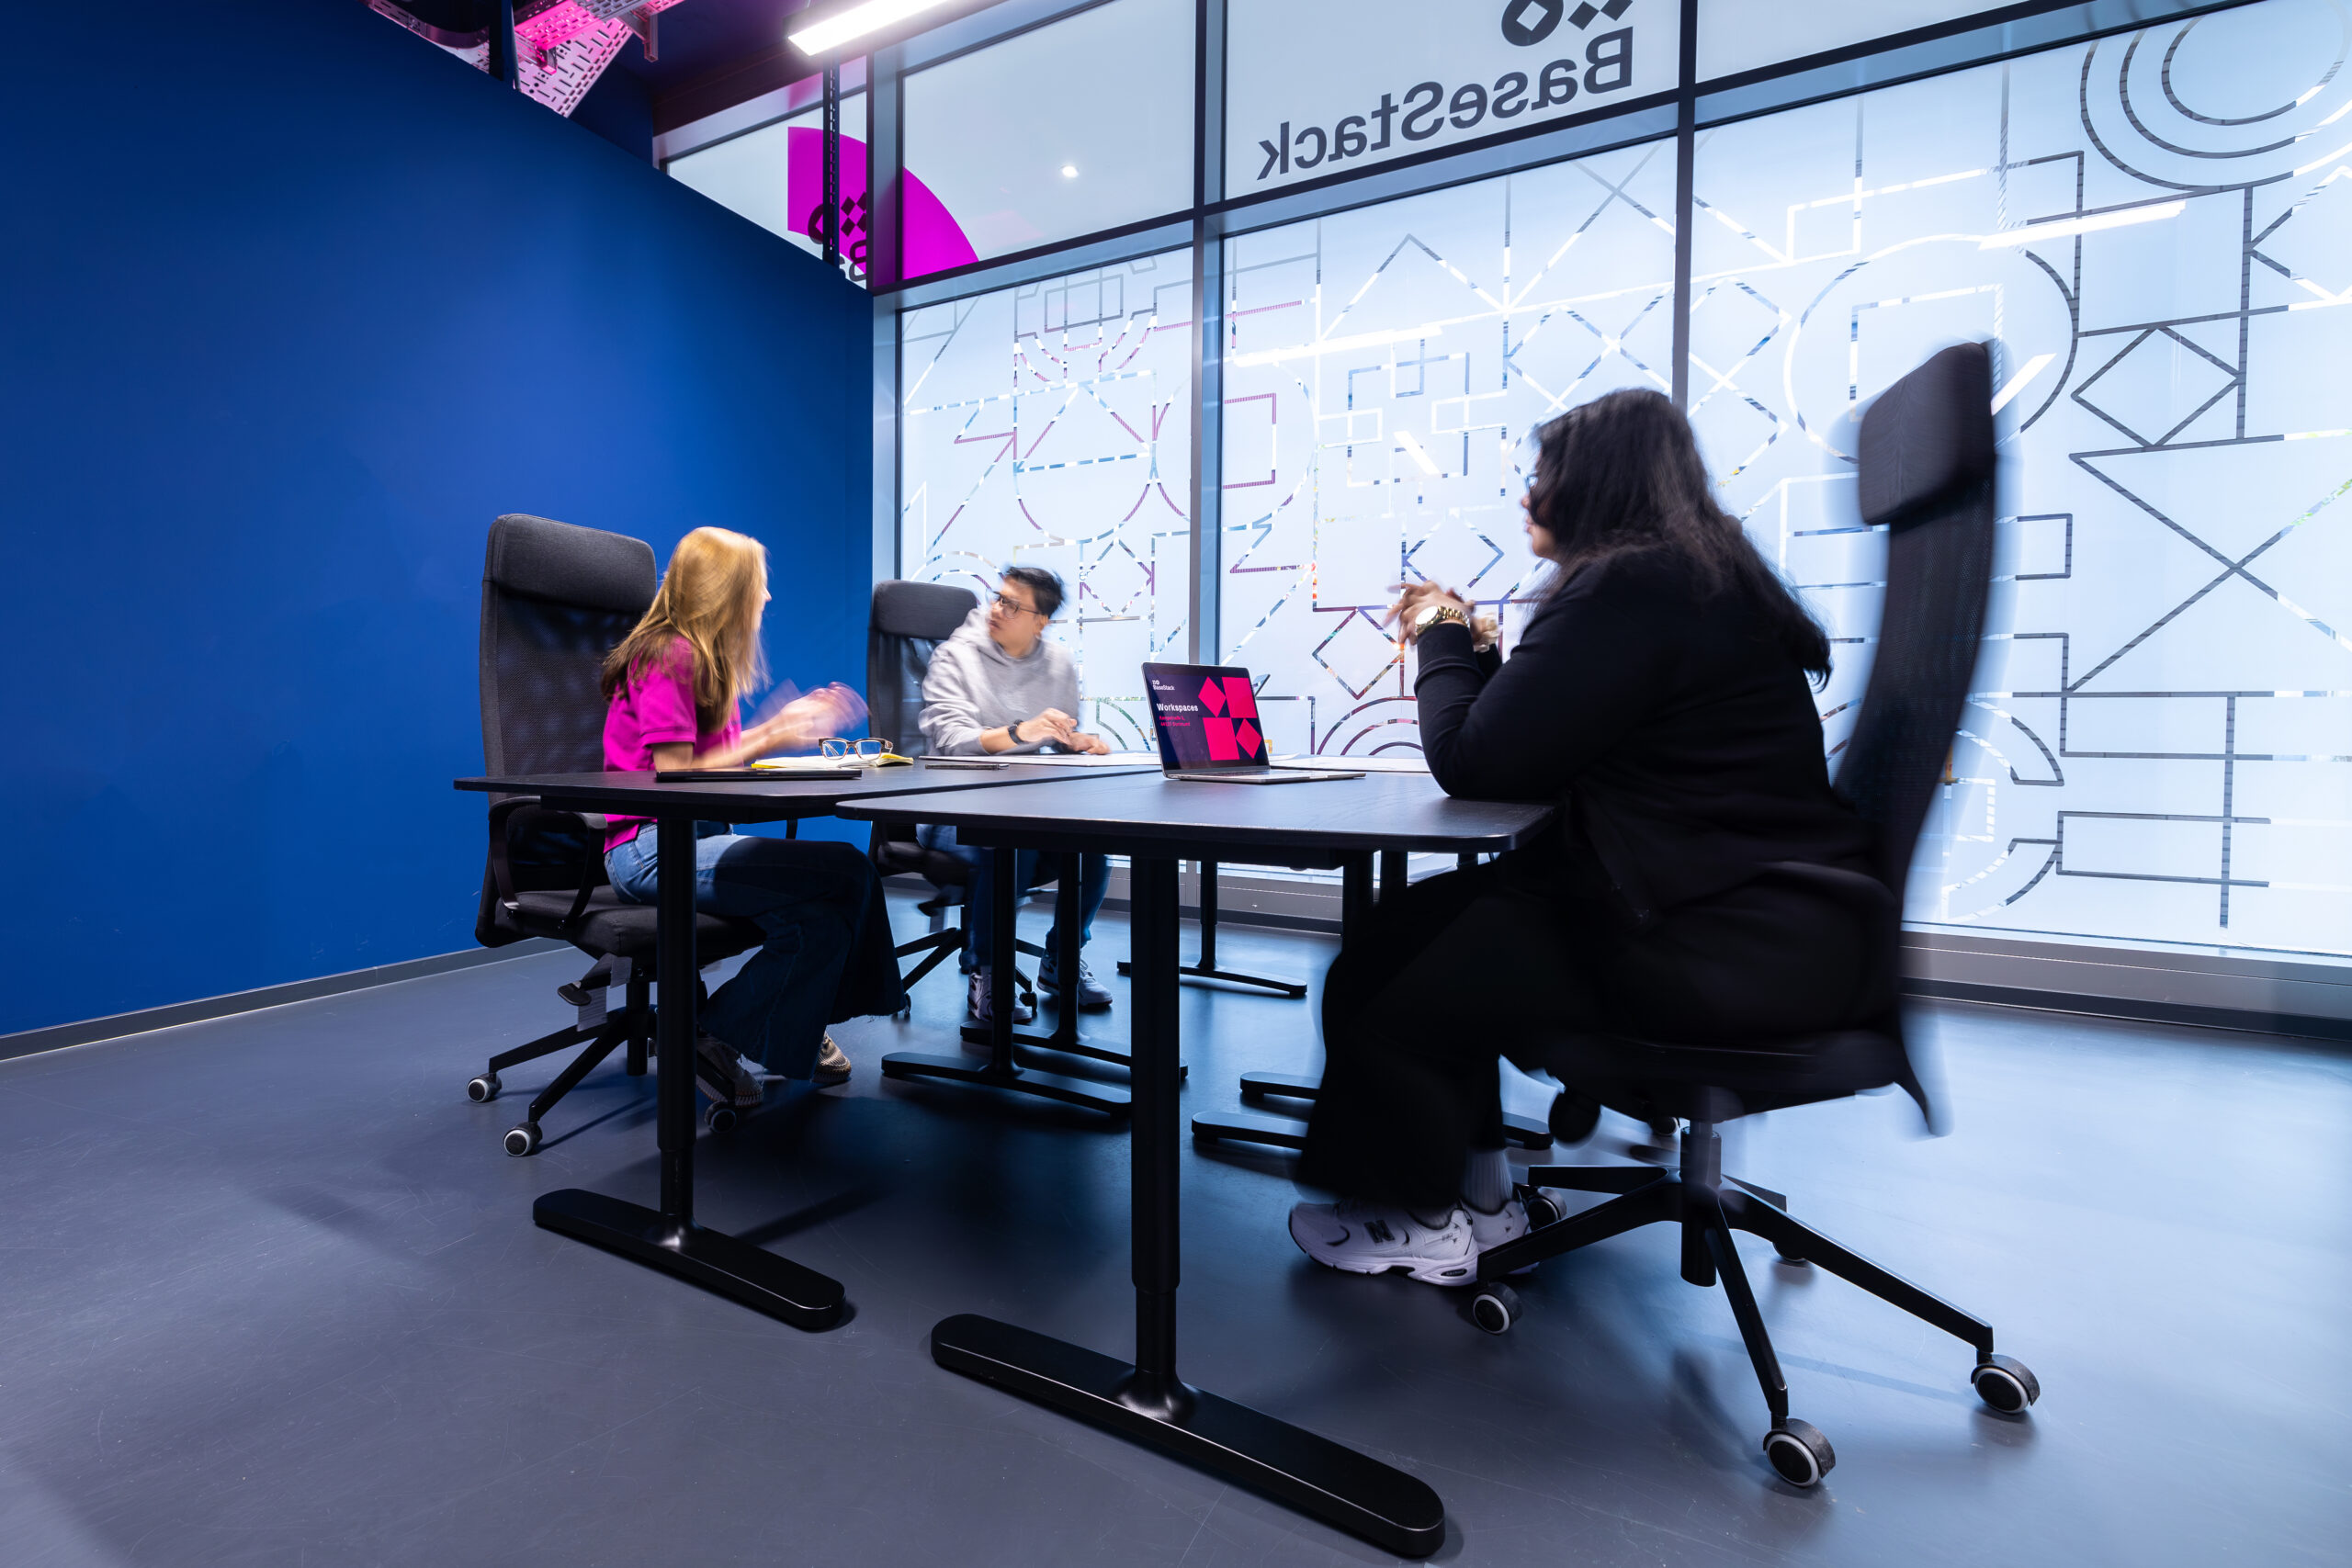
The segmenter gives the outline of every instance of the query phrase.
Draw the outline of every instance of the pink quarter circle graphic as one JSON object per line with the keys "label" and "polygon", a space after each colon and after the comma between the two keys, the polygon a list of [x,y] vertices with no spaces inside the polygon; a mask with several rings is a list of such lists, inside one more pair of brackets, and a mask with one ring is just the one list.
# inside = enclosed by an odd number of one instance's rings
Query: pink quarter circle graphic
{"label": "pink quarter circle graphic", "polygon": [[[956,219],[919,176],[909,171],[904,195],[903,276],[911,278],[977,262],[977,254]],[[821,242],[820,220],[823,200],[823,134],[820,129],[791,127],[787,141],[787,202],[792,231]],[[861,140],[842,136],[841,203],[845,215],[842,247],[854,259],[862,257],[869,228],[865,145]]]}

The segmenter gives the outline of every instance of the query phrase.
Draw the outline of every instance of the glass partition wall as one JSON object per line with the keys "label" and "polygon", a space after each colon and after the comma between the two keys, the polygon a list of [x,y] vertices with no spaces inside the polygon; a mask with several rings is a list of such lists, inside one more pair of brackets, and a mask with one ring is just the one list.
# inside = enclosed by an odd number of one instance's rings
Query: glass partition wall
{"label": "glass partition wall", "polygon": [[1191,568],[1192,363],[1189,344],[1193,272],[1189,252],[1178,252],[991,291],[905,312],[900,318],[900,575],[970,588],[984,603],[1005,566],[1039,565],[1058,572],[1071,597],[1054,633],[1079,661],[1087,727],[1123,750],[1148,749],[1152,731],[1142,705],[1142,663],[1185,657]]}
{"label": "glass partition wall", "polygon": [[[1256,100],[1219,115],[1225,85],[1270,75],[1206,69],[1227,46],[1215,8],[1202,6],[1194,201],[1128,228],[902,285],[876,299],[898,360],[898,489],[888,522],[901,575],[978,584],[1016,558],[1053,564],[1072,584],[1092,724],[1142,746],[1135,667],[1150,656],[1246,663],[1279,751],[1403,756],[1418,750],[1408,663],[1378,617],[1400,579],[1445,581],[1514,624],[1543,581],[1517,525],[1535,427],[1609,389],[1648,385],[1684,398],[1724,499],[1837,638],[1838,672],[1819,698],[1832,761],[1849,734],[1876,634],[1883,542],[1854,512],[1854,420],[1879,390],[1946,343],[1993,343],[2004,468],[1992,633],[1911,890],[1913,922],[1953,931],[2271,955],[2352,956],[2352,393],[2335,370],[2352,341],[2352,22],[2337,0],[2057,5],[1974,26],[1984,6],[1889,6],[1894,39],[1829,39],[1779,62],[1747,0],[1630,0],[1588,6],[1430,3],[1421,14],[1496,36],[1487,56],[1452,41],[1418,85],[1413,39],[1363,29],[1296,58],[1300,106],[1363,105],[1362,118]],[[1657,93],[1648,73],[1675,52],[1702,65]],[[1407,115],[1457,104],[1467,136]],[[1301,150],[1341,162],[1300,179]],[[1532,112],[1496,130],[1505,102]]]}

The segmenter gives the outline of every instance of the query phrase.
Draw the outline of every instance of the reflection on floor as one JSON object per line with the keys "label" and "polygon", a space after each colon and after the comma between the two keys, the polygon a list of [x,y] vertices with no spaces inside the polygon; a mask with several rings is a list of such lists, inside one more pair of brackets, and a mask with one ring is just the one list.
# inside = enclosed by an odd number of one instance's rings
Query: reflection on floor
{"label": "reflection on floor", "polygon": [[[1114,1351],[1129,1342],[1125,1138],[1093,1114],[951,1087],[882,1086],[873,1063],[900,1043],[946,1050],[962,1000],[952,972],[921,987],[914,1017],[837,1030],[858,1069],[846,1089],[797,1094],[702,1148],[702,1216],[844,1280],[855,1315],[835,1333],[809,1337],[531,1226],[530,1197],[566,1184],[652,1200],[652,1082],[603,1067],[549,1121],[543,1152],[509,1159],[498,1137],[552,1070],[516,1069],[492,1107],[463,1097],[487,1053],[553,1027],[573,960],[538,957],[0,1065],[0,1533],[14,1568],[80,1563],[1079,1564],[1367,1563],[1383,1554],[1261,1499],[933,1367],[924,1336],[944,1314],[979,1310]],[[1763,1411],[1722,1296],[1681,1285],[1667,1233],[1637,1234],[1544,1266],[1510,1337],[1482,1336],[1437,1289],[1317,1271],[1287,1241],[1283,1156],[1187,1154],[1182,1345],[1187,1376],[1420,1473],[1450,1506],[1447,1559],[1487,1564],[2339,1562],[2351,1521],[2340,1472],[2352,1371],[2352,1210],[2346,1205],[2352,1077],[2343,1055],[2248,1037],[1948,1005],[1928,1015],[1956,1118],[1953,1136],[1927,1141],[1891,1096],[1785,1113],[1727,1132],[1729,1168],[1780,1190],[1823,1229],[1989,1317],[2046,1390],[2030,1420],[1992,1416],[1970,1394],[1964,1348],[1832,1280],[1748,1258],[1803,1416],[1831,1436],[1840,1465],[1817,1494],[1781,1486],[1758,1451]],[[1188,1108],[1231,1107],[1240,1070],[1313,1070],[1312,1004],[1187,987]],[[1230,929],[1220,944],[1237,965],[1320,979],[1328,941]],[[1094,967],[1110,979],[1125,933],[1103,921]],[[1609,1120],[1594,1148],[1620,1159],[1634,1127]],[[1516,1080],[1513,1109],[1541,1115],[1544,1091]]]}

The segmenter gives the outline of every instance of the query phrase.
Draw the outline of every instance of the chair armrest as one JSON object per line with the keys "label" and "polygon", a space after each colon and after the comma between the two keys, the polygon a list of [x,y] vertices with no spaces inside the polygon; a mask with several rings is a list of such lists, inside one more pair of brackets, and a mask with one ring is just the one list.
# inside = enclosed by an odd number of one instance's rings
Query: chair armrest
{"label": "chair armrest", "polygon": [[[531,829],[533,816],[543,815],[550,819],[548,825],[570,827],[588,845],[593,846],[604,830],[605,818],[545,806],[537,796],[518,795],[503,798],[492,806],[489,818],[491,866],[499,898],[510,910],[517,906],[517,895],[510,856],[512,836],[517,831]],[[568,930],[580,920],[596,886],[605,883],[601,856],[591,848],[571,863],[576,885],[573,901],[561,924]]]}

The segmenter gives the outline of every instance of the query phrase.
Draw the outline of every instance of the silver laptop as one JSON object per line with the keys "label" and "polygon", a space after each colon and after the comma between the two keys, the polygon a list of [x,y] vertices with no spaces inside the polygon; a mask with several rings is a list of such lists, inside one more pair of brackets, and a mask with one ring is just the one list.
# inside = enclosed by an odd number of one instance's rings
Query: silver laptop
{"label": "silver laptop", "polygon": [[1179,781],[1269,784],[1361,778],[1363,773],[1272,766],[1249,672],[1245,668],[1146,663],[1143,671],[1165,776]]}

